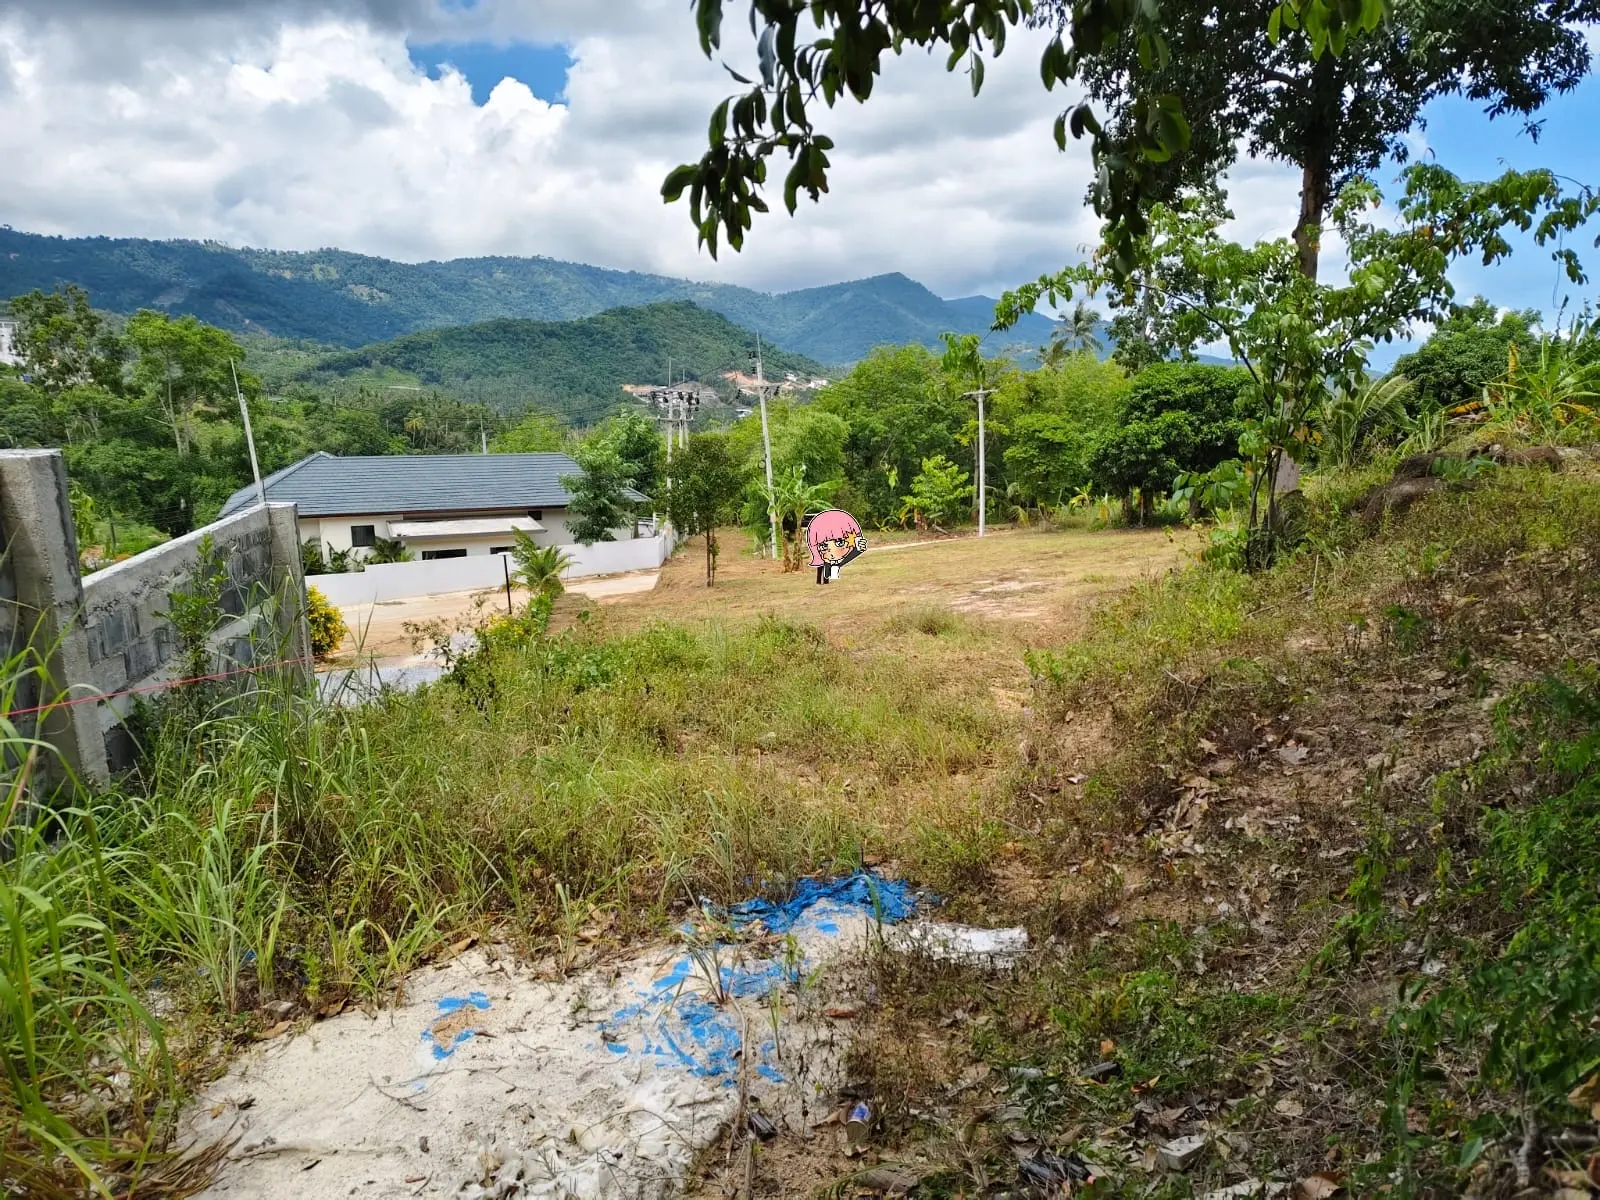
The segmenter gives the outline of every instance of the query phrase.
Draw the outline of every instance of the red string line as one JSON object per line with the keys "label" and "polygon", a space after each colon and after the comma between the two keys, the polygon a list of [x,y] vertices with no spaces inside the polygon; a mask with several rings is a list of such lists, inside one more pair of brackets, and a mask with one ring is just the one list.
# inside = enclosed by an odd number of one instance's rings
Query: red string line
{"label": "red string line", "polygon": [[304,656],[293,659],[279,660],[212,674],[183,678],[138,686],[107,694],[100,693],[57,700],[29,707],[14,709],[4,714],[7,719],[19,716],[30,715],[86,703],[102,703],[122,696],[153,692],[203,682],[219,681],[239,675],[255,673],[282,666],[296,665],[313,662],[313,658]]}

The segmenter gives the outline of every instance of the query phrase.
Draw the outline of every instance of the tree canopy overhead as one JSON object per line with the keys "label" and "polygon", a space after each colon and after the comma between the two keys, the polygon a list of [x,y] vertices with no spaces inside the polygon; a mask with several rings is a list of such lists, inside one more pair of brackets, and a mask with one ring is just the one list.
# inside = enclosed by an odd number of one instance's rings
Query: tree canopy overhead
{"label": "tree canopy overhead", "polygon": [[[691,213],[702,243],[715,254],[720,235],[737,251],[754,213],[769,211],[759,189],[767,182],[768,162],[781,151],[791,162],[784,183],[784,202],[792,214],[802,189],[815,201],[827,188],[832,140],[813,125],[815,99],[830,108],[844,95],[867,101],[886,55],[911,47],[946,50],[948,70],[965,69],[975,95],[983,85],[986,57],[1003,53],[1009,30],[1035,17],[1035,0],[749,0],[748,17],[759,69],[748,76],[728,71],[748,91],[724,101],[710,116],[707,151],[697,163],[677,167],[662,185],[669,203],[689,192]],[[1068,136],[1089,139],[1097,170],[1090,199],[1106,222],[1114,267],[1131,270],[1136,237],[1145,231],[1144,209],[1160,195],[1161,178],[1151,169],[1187,149],[1192,134],[1183,99],[1165,86],[1161,77],[1172,59],[1173,5],[1155,0],[1064,0],[1056,9],[1058,32],[1042,53],[1039,72],[1046,89],[1081,79],[1105,62],[1118,62],[1130,119],[1116,132],[1102,125],[1087,100],[1066,108],[1056,120],[1055,141],[1064,150]],[[1351,35],[1375,29],[1385,18],[1392,0],[1284,0],[1257,17],[1274,32],[1304,30],[1294,46],[1315,60],[1342,54]],[[694,0],[701,47],[710,58],[722,48],[724,14],[732,0]]]}
{"label": "tree canopy overhead", "polygon": [[[1350,37],[1342,54],[1313,55],[1309,23],[1288,27],[1275,0],[1162,0],[1159,19],[1171,54],[1152,71],[1144,70],[1135,40],[1120,37],[1105,53],[1084,58],[1080,78],[1094,101],[1105,108],[1107,129],[1118,146],[1133,147],[1145,119],[1145,90],[1177,94],[1192,134],[1186,152],[1150,164],[1147,180],[1151,197],[1167,202],[1185,187],[1205,186],[1235,162],[1242,145],[1254,157],[1291,163],[1301,169],[1300,211],[1293,230],[1303,273],[1315,277],[1318,253],[1317,231],[1343,185],[1390,159],[1407,159],[1406,133],[1422,124],[1424,105],[1438,97],[1458,94],[1483,104],[1490,117],[1532,115],[1554,94],[1576,87],[1592,66],[1584,25],[1600,20],[1600,2],[1589,0],[1393,0],[1388,20]],[[1038,0],[1033,21],[1057,29],[1069,28],[1080,6],[1072,0]]]}

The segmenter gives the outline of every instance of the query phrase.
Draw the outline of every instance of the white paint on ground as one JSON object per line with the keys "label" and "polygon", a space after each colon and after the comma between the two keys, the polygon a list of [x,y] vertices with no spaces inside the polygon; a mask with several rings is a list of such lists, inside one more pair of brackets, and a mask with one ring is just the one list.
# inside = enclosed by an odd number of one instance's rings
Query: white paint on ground
{"label": "white paint on ground", "polygon": [[1013,965],[1028,953],[1029,941],[1026,929],[1021,927],[989,929],[946,923],[922,921],[895,929],[886,934],[887,945],[902,952],[923,954],[940,960],[961,962],[984,967],[999,968]]}

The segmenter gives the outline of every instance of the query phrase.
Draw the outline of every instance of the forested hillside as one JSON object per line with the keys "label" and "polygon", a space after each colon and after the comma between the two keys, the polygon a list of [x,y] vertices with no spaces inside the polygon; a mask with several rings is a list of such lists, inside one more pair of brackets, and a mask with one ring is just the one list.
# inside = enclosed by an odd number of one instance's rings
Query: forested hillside
{"label": "forested hillside", "polygon": [[[669,359],[674,374],[721,386],[723,371],[748,368],[748,353],[755,348],[755,334],[685,300],[609,311],[583,320],[550,322],[507,319],[427,331],[353,350],[329,354],[298,370],[299,380],[324,386],[397,372],[421,385],[440,387],[507,412],[533,402],[580,426],[598,419],[624,401],[623,384],[665,382]],[[769,377],[781,379],[785,371],[809,378],[824,373],[824,367],[810,358],[767,345],[764,364]]]}
{"label": "forested hillside", "polygon": [[[878,345],[917,343],[933,346],[942,332],[985,332],[992,321],[994,301],[982,296],[947,302],[903,275],[895,274],[780,294],[540,258],[494,257],[408,264],[331,249],[304,253],[232,248],[218,243],[100,238],[62,239],[0,228],[0,297],[72,283],[86,288],[107,311],[128,314],[144,307],[193,316],[236,333],[259,333],[353,347],[421,330],[505,318],[558,321],[588,317],[612,308],[678,300],[692,301],[795,351],[830,364],[857,361]],[[1052,321],[1032,315],[998,341],[1038,346],[1050,337]]]}

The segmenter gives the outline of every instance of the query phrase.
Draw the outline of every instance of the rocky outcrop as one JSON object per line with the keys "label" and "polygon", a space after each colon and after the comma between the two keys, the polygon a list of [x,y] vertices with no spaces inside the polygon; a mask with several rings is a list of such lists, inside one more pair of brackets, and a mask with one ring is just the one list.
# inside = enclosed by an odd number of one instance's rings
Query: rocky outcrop
{"label": "rocky outcrop", "polygon": [[[1397,464],[1389,481],[1373,489],[1352,506],[1367,525],[1375,525],[1387,515],[1401,513],[1421,498],[1448,488],[1468,488],[1473,483],[1465,468],[1471,460],[1487,458],[1502,468],[1536,468],[1561,471],[1568,456],[1580,452],[1568,451],[1549,445],[1508,447],[1493,443],[1468,454],[1433,453],[1408,456]],[[1452,463],[1464,469],[1457,478],[1450,479]]]}
{"label": "rocky outcrop", "polygon": [[1399,514],[1423,497],[1445,489],[1448,484],[1443,477],[1436,475],[1397,477],[1370,492],[1361,504],[1361,519],[1365,524],[1376,525],[1388,513]]}

